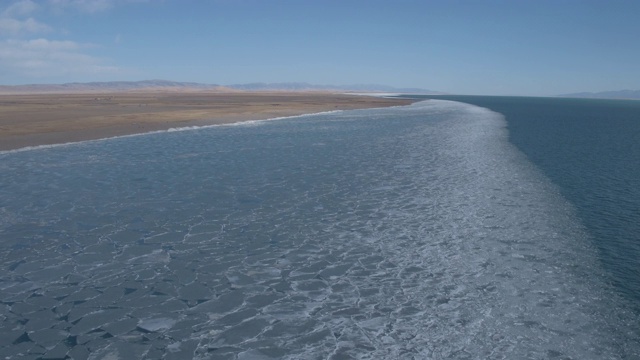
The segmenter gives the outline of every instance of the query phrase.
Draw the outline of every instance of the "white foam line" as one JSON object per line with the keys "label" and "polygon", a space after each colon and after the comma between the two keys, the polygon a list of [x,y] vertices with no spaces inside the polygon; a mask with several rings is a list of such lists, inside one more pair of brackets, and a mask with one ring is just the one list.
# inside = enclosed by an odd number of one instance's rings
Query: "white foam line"
{"label": "white foam line", "polygon": [[86,140],[53,144],[30,146],[15,149],[0,151],[0,155],[4,155],[21,152],[67,146],[77,144],[97,142],[116,139],[142,136],[161,133],[187,131],[191,131],[215,127],[232,126],[247,126],[258,125],[270,121],[292,119],[339,113],[345,110],[333,110],[327,111],[297,115],[270,118],[266,119],[261,119],[241,121],[230,123],[216,124],[197,126],[191,126],[172,128],[132,134],[122,135],[90,140]]}
{"label": "white foam line", "polygon": [[399,96],[404,95],[406,94],[398,93],[344,93],[342,94],[351,95],[366,96],[382,98],[396,97]]}

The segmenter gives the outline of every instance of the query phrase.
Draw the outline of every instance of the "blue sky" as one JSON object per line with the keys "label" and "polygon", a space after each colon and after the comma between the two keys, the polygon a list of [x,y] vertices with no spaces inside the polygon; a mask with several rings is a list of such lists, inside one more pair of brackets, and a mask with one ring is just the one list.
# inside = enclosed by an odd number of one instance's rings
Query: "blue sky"
{"label": "blue sky", "polygon": [[338,84],[376,83],[400,87],[416,87],[461,94],[528,95],[552,95],[571,92],[640,89],[640,1],[592,0],[476,0],[360,0],[14,0],[0,0],[0,84],[56,83],[94,81],[161,79],[222,84],[257,82],[307,82],[317,84]]}

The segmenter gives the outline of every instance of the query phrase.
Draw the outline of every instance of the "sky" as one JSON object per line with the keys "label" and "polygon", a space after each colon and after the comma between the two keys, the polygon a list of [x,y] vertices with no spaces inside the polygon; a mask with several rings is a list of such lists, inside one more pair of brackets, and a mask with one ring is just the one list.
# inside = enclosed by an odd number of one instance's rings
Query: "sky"
{"label": "sky", "polygon": [[102,81],[130,81],[158,79],[227,85],[257,82],[306,82],[314,84],[381,84],[399,87],[416,87],[455,94],[548,96],[575,92],[640,89],[640,0],[257,0],[0,0],[0,84],[7,85]]}

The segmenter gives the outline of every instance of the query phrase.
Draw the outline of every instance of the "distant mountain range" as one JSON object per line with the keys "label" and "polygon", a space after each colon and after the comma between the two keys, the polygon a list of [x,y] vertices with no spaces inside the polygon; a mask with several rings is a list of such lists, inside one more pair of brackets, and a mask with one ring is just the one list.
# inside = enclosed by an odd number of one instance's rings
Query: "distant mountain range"
{"label": "distant mountain range", "polygon": [[398,88],[390,86],[377,84],[363,84],[341,85],[318,85],[301,82],[289,82],[287,83],[253,83],[228,85],[227,87],[238,90],[255,91],[338,91],[361,92],[378,92],[401,93],[424,94],[434,95],[445,93],[419,88]]}
{"label": "distant mountain range", "polygon": [[5,85],[0,87],[0,93],[41,93],[88,92],[123,91],[148,90],[166,90],[223,90],[224,88],[219,85],[211,84],[204,84],[188,82],[177,82],[162,80],[146,80],[144,81],[123,81],[101,82],[76,83],[54,84]]}
{"label": "distant mountain range", "polygon": [[208,84],[189,82],[178,82],[163,80],[145,80],[143,81],[124,81],[50,84],[10,85],[0,85],[0,93],[45,93],[86,92],[125,91],[138,91],[142,90],[163,91],[277,91],[329,91],[352,92],[377,92],[400,93],[429,94],[442,94],[444,93],[418,88],[397,88],[385,85],[369,84],[343,85],[317,85],[305,83],[256,83],[228,85]]}
{"label": "distant mountain range", "polygon": [[567,94],[559,95],[561,97],[586,98],[592,98],[615,99],[640,99],[640,90],[620,90],[618,91],[590,92],[584,92]]}

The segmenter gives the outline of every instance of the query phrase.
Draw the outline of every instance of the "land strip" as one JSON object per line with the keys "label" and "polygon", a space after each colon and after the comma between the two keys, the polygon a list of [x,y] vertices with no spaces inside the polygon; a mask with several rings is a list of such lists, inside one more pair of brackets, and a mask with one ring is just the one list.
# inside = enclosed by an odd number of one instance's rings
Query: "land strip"
{"label": "land strip", "polygon": [[275,92],[233,92],[229,93],[211,92],[166,92],[141,91],[137,92],[126,92],[67,94],[60,93],[0,95],[0,150],[8,150],[31,146],[63,143],[105,138],[182,127],[212,125],[328,111],[382,107],[411,104],[412,100],[392,99],[367,96],[306,92],[291,93]]}

